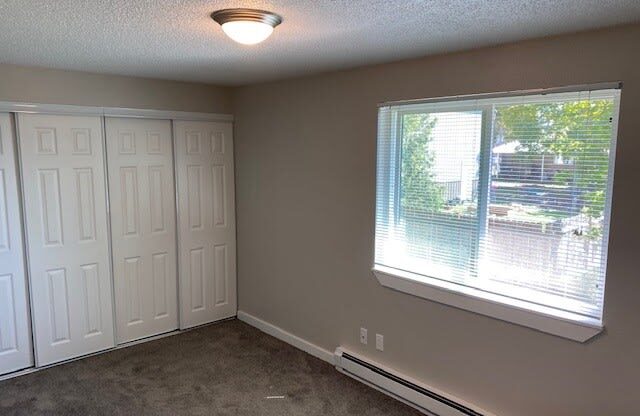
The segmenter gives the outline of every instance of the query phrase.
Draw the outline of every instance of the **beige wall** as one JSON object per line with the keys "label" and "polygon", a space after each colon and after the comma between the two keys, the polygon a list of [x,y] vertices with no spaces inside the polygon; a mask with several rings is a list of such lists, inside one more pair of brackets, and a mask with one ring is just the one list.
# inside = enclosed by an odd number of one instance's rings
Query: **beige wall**
{"label": "beige wall", "polygon": [[121,76],[94,74],[71,71],[66,71],[0,64],[0,101],[13,101],[43,103],[152,109],[222,113],[231,113],[231,88],[210,85]]}
{"label": "beige wall", "polygon": [[[631,415],[640,407],[640,278],[640,222],[638,218],[640,170],[640,25],[547,39],[240,88],[235,91],[239,292],[239,308],[331,351],[338,345],[350,347],[397,369],[501,415]],[[376,103],[381,101],[569,85],[623,80],[605,311],[606,332],[585,345],[382,288],[369,271],[372,265],[375,176]],[[368,348],[358,344],[358,327],[369,327],[370,340]],[[385,335],[385,352],[376,352],[371,338],[377,332]]]}

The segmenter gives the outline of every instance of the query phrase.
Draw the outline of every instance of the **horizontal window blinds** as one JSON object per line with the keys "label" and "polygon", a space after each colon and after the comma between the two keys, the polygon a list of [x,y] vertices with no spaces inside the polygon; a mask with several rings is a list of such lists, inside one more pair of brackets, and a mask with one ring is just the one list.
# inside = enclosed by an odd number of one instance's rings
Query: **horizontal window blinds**
{"label": "horizontal window blinds", "polygon": [[614,140],[619,90],[599,90],[410,104],[396,104],[379,109],[375,263],[384,266],[600,320],[602,316]]}

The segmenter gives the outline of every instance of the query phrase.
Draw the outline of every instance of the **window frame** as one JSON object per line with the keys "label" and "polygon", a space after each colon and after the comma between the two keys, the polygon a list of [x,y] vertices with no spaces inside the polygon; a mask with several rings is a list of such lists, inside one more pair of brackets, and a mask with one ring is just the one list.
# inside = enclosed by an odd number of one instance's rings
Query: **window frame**
{"label": "window frame", "polygon": [[[603,331],[605,321],[565,311],[468,286],[383,265],[376,263],[374,243],[372,272],[382,286],[415,296],[519,325],[579,342],[585,342]],[[482,110],[482,118],[478,186],[478,243],[482,232],[486,232],[486,224],[488,220],[490,175],[491,137],[493,104],[478,105],[474,107],[456,102],[494,98],[513,97],[568,92],[582,92],[602,90],[618,90],[614,98],[614,115],[609,160],[609,172],[606,191],[608,196],[604,212],[605,218],[611,218],[612,189],[615,170],[615,159],[618,130],[620,102],[622,83],[616,82],[554,88],[434,98],[430,99],[387,102],[380,104],[379,108],[403,105],[439,104],[443,106],[431,112],[442,112]],[[385,204],[383,213],[397,221],[399,201],[401,154],[402,117],[408,114],[425,113],[424,109],[407,107],[386,113],[387,118],[378,116],[378,138],[381,134],[390,135],[389,149],[382,149],[378,140],[376,156],[376,193],[382,190],[382,197],[388,201],[393,191],[393,205]],[[390,167],[380,175],[379,169],[382,157],[388,158],[383,163]],[[376,194],[376,212],[374,219],[374,231],[380,208],[377,202],[381,197]],[[603,241],[609,243],[609,227],[605,227]],[[602,261],[607,265],[607,250],[605,250]]]}

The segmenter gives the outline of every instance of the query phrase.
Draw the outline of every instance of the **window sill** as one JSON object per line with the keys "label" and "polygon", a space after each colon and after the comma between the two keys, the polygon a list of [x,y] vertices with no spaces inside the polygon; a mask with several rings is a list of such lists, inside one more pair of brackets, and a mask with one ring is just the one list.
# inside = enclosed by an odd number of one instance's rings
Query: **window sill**
{"label": "window sill", "polygon": [[378,281],[383,286],[426,299],[534,329],[547,333],[580,342],[585,342],[601,332],[604,328],[599,321],[569,312],[563,312],[547,307],[494,294],[471,288],[376,264],[372,270]]}

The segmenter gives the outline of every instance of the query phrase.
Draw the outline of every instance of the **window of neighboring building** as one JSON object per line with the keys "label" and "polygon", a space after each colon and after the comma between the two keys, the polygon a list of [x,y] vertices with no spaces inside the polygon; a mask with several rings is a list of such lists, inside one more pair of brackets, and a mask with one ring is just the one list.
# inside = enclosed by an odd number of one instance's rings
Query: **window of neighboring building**
{"label": "window of neighboring building", "polygon": [[[379,110],[376,225],[375,232],[375,269],[389,286],[421,296],[422,284],[440,290],[434,300],[447,303],[448,293],[471,297],[470,303],[483,299],[498,305],[500,318],[508,320],[503,305],[578,324],[596,329],[602,325],[609,220],[619,94],[618,88],[583,91],[496,96],[480,98],[398,103],[382,106]],[[482,305],[468,308],[489,315]],[[464,308],[465,300],[453,304]]]}

